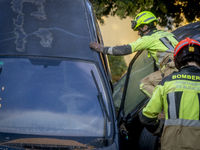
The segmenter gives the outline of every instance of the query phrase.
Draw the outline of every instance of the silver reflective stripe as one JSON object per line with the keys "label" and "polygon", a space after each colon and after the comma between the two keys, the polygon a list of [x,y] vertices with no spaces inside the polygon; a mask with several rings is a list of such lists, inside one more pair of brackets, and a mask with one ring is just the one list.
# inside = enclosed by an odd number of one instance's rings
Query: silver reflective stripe
{"label": "silver reflective stripe", "polygon": [[143,13],[143,14],[139,16],[136,18],[136,23],[139,19],[140,18],[147,13]]}
{"label": "silver reflective stripe", "polygon": [[158,65],[160,65],[163,59],[163,58],[167,52],[163,52],[165,53],[160,53],[158,59]]}
{"label": "silver reflective stripe", "polygon": [[160,64],[162,61],[165,55],[166,54],[170,52],[168,50],[164,52],[159,54],[158,60],[158,64]]}
{"label": "silver reflective stripe", "polygon": [[[176,54],[178,49],[180,49],[180,47],[184,45],[190,43],[186,41],[187,42],[185,42],[177,47],[175,52],[174,53]],[[191,45],[195,44],[195,43],[199,45],[199,43],[194,41],[193,40]]]}
{"label": "silver reflective stripe", "polygon": [[194,43],[195,43],[199,45],[199,43],[194,41],[191,42]]}
{"label": "silver reflective stripe", "polygon": [[151,17],[143,21],[146,22],[147,22],[147,21],[155,18],[156,17]]}
{"label": "silver reflective stripe", "polygon": [[167,37],[164,37],[160,38],[160,39],[164,45],[168,48],[167,52],[173,52],[174,51],[174,47],[172,46],[170,41],[165,38]]}
{"label": "silver reflective stripe", "polygon": [[162,54],[161,52],[158,58],[158,62],[157,65],[159,66],[160,65],[162,61],[164,56],[165,56],[165,54],[169,53],[173,53],[174,52],[174,48],[171,43],[168,39],[167,37],[163,37],[159,39],[168,49],[164,52]]}
{"label": "silver reflective stripe", "polygon": [[176,109],[175,98],[175,93],[173,92],[168,94],[169,98],[169,103],[168,107],[170,118],[171,119],[177,119]]}
{"label": "silver reflective stripe", "polygon": [[184,43],[180,45],[177,47],[175,52],[174,53],[176,54],[178,49],[181,49],[179,48],[186,44],[189,42],[184,42]]}
{"label": "silver reflective stripe", "polygon": [[168,125],[178,125],[189,126],[196,127],[200,127],[200,121],[198,120],[192,120],[178,119],[169,119],[165,120],[165,126]]}
{"label": "silver reflective stripe", "polygon": [[113,47],[109,47],[108,51],[108,55],[109,54],[113,55],[113,49],[112,51]]}

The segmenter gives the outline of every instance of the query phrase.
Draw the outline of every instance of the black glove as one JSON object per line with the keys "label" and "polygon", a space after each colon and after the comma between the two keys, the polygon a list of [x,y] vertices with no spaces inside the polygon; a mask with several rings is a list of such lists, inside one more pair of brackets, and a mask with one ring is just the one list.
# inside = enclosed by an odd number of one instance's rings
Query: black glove
{"label": "black glove", "polygon": [[129,132],[127,130],[124,123],[119,127],[121,128],[119,128],[122,138],[126,140],[130,140]]}
{"label": "black glove", "polygon": [[159,125],[157,129],[153,134],[152,132],[153,135],[161,137],[163,131],[165,120],[166,119],[159,119]]}

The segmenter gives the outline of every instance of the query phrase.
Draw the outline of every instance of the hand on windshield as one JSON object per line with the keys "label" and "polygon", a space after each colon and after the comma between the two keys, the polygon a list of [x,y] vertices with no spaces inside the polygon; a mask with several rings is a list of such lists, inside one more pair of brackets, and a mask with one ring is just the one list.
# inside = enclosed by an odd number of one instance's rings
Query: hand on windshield
{"label": "hand on windshield", "polygon": [[91,46],[89,47],[97,51],[98,52],[103,53],[103,48],[105,47],[101,44],[99,44],[95,42],[91,42],[89,46]]}

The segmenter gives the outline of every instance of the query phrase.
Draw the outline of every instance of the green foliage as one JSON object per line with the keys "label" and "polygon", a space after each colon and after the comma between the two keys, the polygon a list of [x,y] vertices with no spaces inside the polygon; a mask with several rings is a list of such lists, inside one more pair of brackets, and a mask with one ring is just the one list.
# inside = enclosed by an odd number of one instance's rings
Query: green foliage
{"label": "green foliage", "polygon": [[111,71],[112,81],[114,83],[118,81],[124,74],[127,70],[127,67],[123,56],[118,56],[108,55],[108,58],[110,66]]}
{"label": "green foliage", "polygon": [[99,23],[104,23],[103,16],[107,16],[110,14],[113,16],[117,15],[118,16],[122,19],[127,17],[128,16],[132,17],[133,18],[141,11],[147,10],[150,11],[156,15],[160,20],[159,25],[163,27],[167,26],[170,30],[171,28],[171,22],[169,22],[168,17],[171,17],[176,27],[179,27],[180,23],[184,20],[181,16],[181,12],[185,17],[188,22],[191,22],[200,17],[200,4],[199,0],[90,0],[94,7],[97,19],[101,22]]}

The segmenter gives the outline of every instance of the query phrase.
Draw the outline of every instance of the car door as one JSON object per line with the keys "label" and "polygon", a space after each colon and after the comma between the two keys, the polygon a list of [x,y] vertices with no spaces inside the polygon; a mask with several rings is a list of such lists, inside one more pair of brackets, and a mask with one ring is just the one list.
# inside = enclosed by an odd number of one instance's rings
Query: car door
{"label": "car door", "polygon": [[138,147],[138,143],[140,135],[143,129],[143,127],[140,122],[139,119],[138,114],[143,107],[145,106],[149,99],[146,96],[139,88],[139,84],[142,79],[156,70],[157,70],[157,68],[152,57],[148,57],[148,52],[147,50],[143,50],[136,53],[129,65],[127,72],[121,79],[114,87],[113,100],[114,100],[115,108],[117,114],[118,124],[120,127],[124,124],[126,128],[130,138],[126,141],[122,141],[123,145],[124,145],[129,149]]}
{"label": "car door", "polygon": [[[144,105],[148,100],[148,99],[144,93],[139,89],[139,84],[142,79],[151,73],[155,71],[155,66],[154,61],[152,57],[148,58],[148,51],[144,50],[145,51],[140,51],[136,53],[134,57],[130,63],[127,73],[117,84],[114,88],[114,92],[113,96],[115,105],[118,111],[118,115],[119,123],[125,116],[129,115],[133,115],[139,111]],[[119,93],[121,93],[121,97],[120,95]]]}

